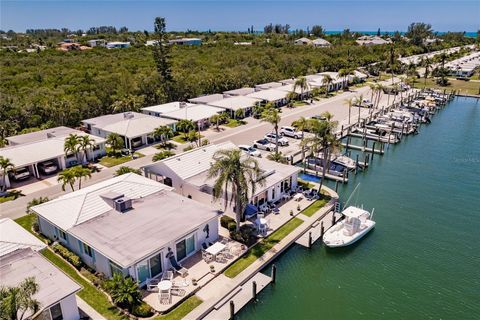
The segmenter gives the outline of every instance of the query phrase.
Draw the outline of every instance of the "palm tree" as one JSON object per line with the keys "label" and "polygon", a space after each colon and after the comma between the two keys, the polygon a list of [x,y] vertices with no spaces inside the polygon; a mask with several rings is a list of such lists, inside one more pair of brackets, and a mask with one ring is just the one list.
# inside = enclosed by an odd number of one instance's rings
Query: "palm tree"
{"label": "palm tree", "polygon": [[216,124],[215,125],[215,128],[218,133],[219,129],[219,123],[221,118],[220,114],[215,114],[211,116],[209,120],[211,124],[212,123]]}
{"label": "palm tree", "polygon": [[114,155],[117,155],[117,152],[121,150],[124,146],[124,141],[120,135],[116,133],[111,133],[107,136],[106,143],[109,144],[112,151]]}
{"label": "palm tree", "polygon": [[301,95],[303,98],[304,91],[308,90],[309,89],[309,85],[307,80],[304,76],[297,78],[293,86],[293,91],[294,93],[297,87],[301,90]]}
{"label": "palm tree", "polygon": [[6,320],[20,320],[24,319],[25,314],[34,314],[38,312],[40,308],[40,302],[32,297],[39,291],[39,286],[33,277],[28,277],[15,287],[1,287],[0,292],[0,318]]}
{"label": "palm tree", "polygon": [[351,109],[354,103],[354,98],[344,99],[344,104],[348,106],[348,124],[352,123],[351,122]]}
{"label": "palm tree", "polygon": [[424,78],[424,88],[425,90],[426,86],[427,79],[430,73],[431,62],[429,58],[427,56],[423,61],[425,67]]}
{"label": "palm tree", "polygon": [[267,122],[273,125],[276,136],[275,147],[275,152],[277,155],[278,151],[278,140],[279,134],[278,135],[279,124],[280,120],[281,122],[281,117],[278,109],[275,108],[270,106],[266,108],[264,112],[262,114],[261,121]]}
{"label": "palm tree", "polygon": [[58,177],[57,181],[62,183],[62,190],[65,191],[65,188],[67,184],[69,185],[72,191],[74,191],[74,184],[76,181],[76,177],[75,172],[72,171],[72,169],[65,169],[58,174]]}
{"label": "palm tree", "polygon": [[339,77],[343,77],[343,80],[344,88],[347,87],[348,89],[348,84],[347,77],[352,74],[353,74],[353,72],[352,70],[347,68],[344,68],[339,70],[338,75]]}
{"label": "palm tree", "polygon": [[118,176],[129,173],[134,173],[140,175],[141,175],[141,170],[126,166],[121,166],[120,168],[116,170],[114,175],[117,176]]}
{"label": "palm tree", "polygon": [[300,117],[300,118],[292,123],[292,126],[297,129],[297,130],[302,131],[301,143],[300,143],[302,154],[302,162],[304,165],[304,173],[305,171],[305,136],[304,131],[306,131],[309,127],[309,120],[308,120],[304,117]]}
{"label": "palm tree", "polygon": [[75,178],[79,179],[78,180],[78,190],[82,189],[81,188],[82,179],[85,178],[91,178],[91,170],[87,168],[83,168],[82,166],[77,166],[73,168],[70,169],[73,171]]}
{"label": "palm tree", "polygon": [[70,134],[69,136],[65,138],[64,145],[64,150],[66,157],[70,153],[74,154],[75,158],[80,163],[78,153],[79,155],[80,147],[79,143],[80,141],[80,137],[76,134]]}
{"label": "palm tree", "polygon": [[359,95],[361,96],[356,97],[354,101],[354,106],[355,104],[358,108],[358,120],[357,124],[360,124],[361,108],[362,104],[364,99],[363,100],[363,95]]}
{"label": "palm tree", "polygon": [[208,179],[215,178],[213,193],[214,201],[223,198],[226,211],[228,205],[234,204],[234,210],[236,218],[236,230],[239,231],[244,210],[249,201],[249,197],[255,195],[257,185],[263,186],[265,183],[265,178],[262,176],[263,172],[259,167],[257,160],[251,157],[243,157],[240,149],[225,149],[219,150],[213,155],[213,162],[208,172]]}
{"label": "palm tree", "polygon": [[134,306],[139,305],[141,300],[141,296],[137,282],[133,280],[130,276],[124,277],[122,273],[116,272],[113,277],[105,281],[105,289],[110,295],[114,303],[122,307],[127,308],[131,312]]}
{"label": "palm tree", "polygon": [[14,171],[14,165],[8,158],[1,156],[0,157],[0,167],[2,179],[1,191],[3,192],[7,189],[6,186],[6,177],[13,169]]}
{"label": "palm tree", "polygon": [[291,91],[287,93],[286,99],[288,100],[292,107],[293,107],[293,102],[297,97],[298,96],[296,92],[295,91]]}
{"label": "palm tree", "polygon": [[196,145],[199,146],[199,143],[200,133],[194,130],[190,130],[189,132],[185,134],[185,140],[189,142],[195,142]]}
{"label": "palm tree", "polygon": [[326,74],[328,75],[324,75],[322,79],[322,84],[325,85],[325,94],[326,98],[328,96],[329,88],[329,87],[333,80],[330,75]]}
{"label": "palm tree", "polygon": [[152,161],[159,161],[165,159],[174,155],[173,151],[165,150],[155,154],[154,155],[152,158]]}
{"label": "palm tree", "polygon": [[160,139],[162,145],[164,146],[169,139],[174,136],[173,130],[168,126],[160,126],[155,129],[153,133],[154,137]]}
{"label": "palm tree", "polygon": [[186,133],[190,131],[195,129],[195,124],[190,120],[183,119],[179,121],[178,121],[176,125],[176,129],[181,132]]}
{"label": "palm tree", "polygon": [[78,146],[79,150],[83,152],[85,157],[85,162],[88,162],[88,158],[87,154],[88,150],[93,150],[93,149],[95,146],[95,140],[88,135],[78,136]]}

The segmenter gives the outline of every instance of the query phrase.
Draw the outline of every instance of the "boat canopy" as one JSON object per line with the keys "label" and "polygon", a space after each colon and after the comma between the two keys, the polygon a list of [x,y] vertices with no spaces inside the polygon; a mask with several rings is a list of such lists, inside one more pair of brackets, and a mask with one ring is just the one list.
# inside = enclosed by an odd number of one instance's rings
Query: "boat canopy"
{"label": "boat canopy", "polygon": [[353,206],[349,206],[349,207],[342,211],[342,214],[346,216],[346,217],[359,218],[363,216],[367,216],[367,217],[371,214],[367,211]]}

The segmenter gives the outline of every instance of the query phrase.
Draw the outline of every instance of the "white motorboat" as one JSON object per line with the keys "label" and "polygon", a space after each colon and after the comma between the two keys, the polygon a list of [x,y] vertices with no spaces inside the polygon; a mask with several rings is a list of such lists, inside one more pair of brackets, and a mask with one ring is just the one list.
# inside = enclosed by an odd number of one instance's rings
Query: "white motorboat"
{"label": "white motorboat", "polygon": [[350,245],[354,243],[360,239],[371,230],[375,227],[375,221],[371,220],[373,214],[361,208],[350,206],[341,212],[345,217],[345,219],[339,222],[325,232],[323,236],[323,241],[327,247],[342,247]]}

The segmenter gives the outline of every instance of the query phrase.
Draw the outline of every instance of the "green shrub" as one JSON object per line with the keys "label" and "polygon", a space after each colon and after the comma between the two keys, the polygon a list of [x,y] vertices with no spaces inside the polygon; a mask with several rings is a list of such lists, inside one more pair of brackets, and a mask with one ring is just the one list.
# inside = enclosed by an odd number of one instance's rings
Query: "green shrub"
{"label": "green shrub", "polygon": [[52,250],[61,256],[71,264],[78,270],[80,270],[83,265],[83,264],[80,258],[75,254],[70,251],[65,247],[60,244],[56,243],[58,244],[53,245]]}
{"label": "green shrub", "polygon": [[229,223],[234,222],[235,224],[235,220],[232,218],[226,215],[223,215],[220,220],[220,223],[222,227],[227,228],[228,228]]}
{"label": "green shrub", "polygon": [[231,232],[236,230],[236,222],[230,222],[228,223],[228,227],[227,229]]}
{"label": "green shrub", "polygon": [[253,226],[247,225],[243,225],[240,227],[240,231],[230,231],[230,237],[234,240],[242,243],[248,246],[250,246],[256,242],[255,229]]}
{"label": "green shrub", "polygon": [[147,303],[143,302],[139,305],[137,305],[133,306],[132,310],[132,314],[137,317],[144,317],[142,318],[150,317],[154,314],[153,313],[152,309]]}

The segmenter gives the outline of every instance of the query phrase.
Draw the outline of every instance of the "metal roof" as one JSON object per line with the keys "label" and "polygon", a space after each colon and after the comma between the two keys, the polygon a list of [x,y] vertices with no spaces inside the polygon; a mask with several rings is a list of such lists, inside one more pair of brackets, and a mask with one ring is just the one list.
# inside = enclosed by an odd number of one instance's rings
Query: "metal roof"
{"label": "metal roof", "polygon": [[19,249],[30,248],[35,251],[43,250],[47,245],[41,241],[10,218],[4,218],[0,220],[0,257]]}
{"label": "metal roof", "polygon": [[249,108],[252,107],[260,102],[262,100],[258,99],[244,96],[233,96],[235,97],[231,97],[225,98],[221,100],[210,102],[209,105],[225,109],[227,109],[235,111],[241,109]]}
{"label": "metal roof", "polygon": [[226,95],[235,96],[242,96],[255,92],[255,90],[254,88],[246,87],[248,88],[243,88],[232,90],[222,92]]}
{"label": "metal roof", "polygon": [[219,100],[223,98],[223,95],[221,94],[210,94],[212,95],[207,95],[201,96],[187,100],[190,102],[193,103],[203,104],[207,104],[210,102]]}
{"label": "metal roof", "polygon": [[80,131],[64,126],[57,127],[43,130],[41,130],[28,133],[12,136],[6,138],[10,145],[15,145],[43,140],[45,140],[49,138],[66,136],[72,133],[75,134],[81,133]]}
{"label": "metal roof", "polygon": [[224,111],[224,109],[216,107],[203,104],[190,104],[192,105],[177,110],[166,113],[162,113],[161,116],[164,117],[179,120],[185,119],[194,121],[194,122],[202,120],[207,119],[216,114],[220,113]]}
{"label": "metal roof", "polygon": [[288,93],[287,92],[275,89],[270,89],[266,90],[263,90],[255,92],[251,94],[247,95],[247,97],[250,97],[268,101],[272,102],[280,100],[285,99]]}
{"label": "metal roof", "polygon": [[[185,106],[191,106],[194,104],[190,103],[180,102],[176,101],[178,102],[173,102],[142,108],[142,110],[147,111],[155,112],[161,114],[175,111],[181,109]],[[185,104],[182,107],[181,104]]]}

